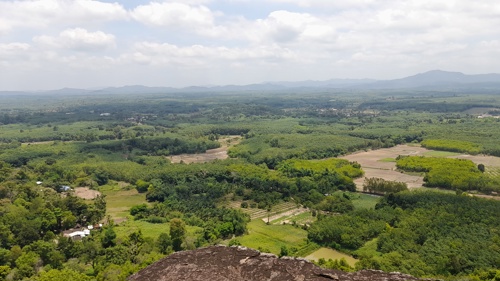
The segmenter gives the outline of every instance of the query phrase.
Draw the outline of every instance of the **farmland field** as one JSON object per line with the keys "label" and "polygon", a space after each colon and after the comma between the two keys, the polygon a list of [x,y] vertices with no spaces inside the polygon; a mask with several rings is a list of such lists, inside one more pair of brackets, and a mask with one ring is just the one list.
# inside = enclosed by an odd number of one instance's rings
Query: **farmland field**
{"label": "farmland field", "polygon": [[110,215],[113,220],[117,223],[126,219],[129,215],[129,211],[132,206],[141,204],[146,203],[145,194],[140,194],[134,189],[130,190],[106,190],[102,192],[106,196],[107,208],[107,215]]}
{"label": "farmland field", "polygon": [[[351,161],[355,161],[360,164],[365,173],[364,177],[369,178],[375,177],[382,178],[386,180],[403,182],[407,183],[409,188],[417,188],[422,186],[423,182],[423,177],[421,176],[410,175],[402,173],[396,170],[396,163],[392,161],[386,161],[389,159],[394,159],[400,155],[422,155],[429,150],[417,146],[399,145],[394,147],[356,153],[344,156],[341,158]],[[364,178],[359,178],[354,181],[358,190],[362,190]]]}
{"label": "farmland field", "polygon": [[266,209],[252,208],[241,208],[241,201],[231,201],[227,203],[226,202],[225,206],[233,209],[238,209],[245,213],[249,215],[252,220],[254,219],[261,218],[267,222],[268,214],[269,216],[271,221],[278,219],[283,216],[282,213],[292,211],[292,212],[297,211],[302,209],[296,203],[290,202],[284,202],[276,205],[272,207],[271,211],[269,215]]}
{"label": "farmland field", "polygon": [[[341,157],[350,161],[355,161],[360,164],[365,173],[363,177],[368,178],[376,177],[391,181],[406,182],[409,188],[417,188],[422,187],[423,181],[423,174],[419,173],[402,173],[396,170],[396,162],[388,161],[400,155],[405,156],[415,156],[438,157],[468,159],[477,164],[484,164],[487,172],[494,176],[500,173],[500,157],[481,155],[469,155],[450,152],[430,150],[419,146],[409,145],[399,145],[394,147],[355,153]],[[359,178],[354,181],[358,190],[362,190],[364,178]]]}
{"label": "farmland field", "polygon": [[304,248],[308,248],[307,237],[307,231],[291,225],[268,225],[261,220],[257,219],[252,221],[248,225],[248,234],[238,238],[241,244],[241,245],[252,248],[275,254],[279,254],[282,246],[285,246],[289,249],[295,248],[299,251]]}

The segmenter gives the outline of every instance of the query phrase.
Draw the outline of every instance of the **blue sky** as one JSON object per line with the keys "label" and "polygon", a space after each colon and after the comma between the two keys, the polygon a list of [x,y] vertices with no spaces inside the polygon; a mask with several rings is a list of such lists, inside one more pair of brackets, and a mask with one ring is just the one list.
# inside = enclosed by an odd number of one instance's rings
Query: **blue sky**
{"label": "blue sky", "polygon": [[500,1],[494,0],[297,0],[187,0],[183,1],[41,0],[0,0],[0,90],[41,90],[67,87],[88,88],[129,85],[166,86],[179,87],[193,85],[245,84],[272,81],[324,80],[334,78],[363,78],[386,79],[398,78],[433,69],[460,71],[468,74],[500,72]]}

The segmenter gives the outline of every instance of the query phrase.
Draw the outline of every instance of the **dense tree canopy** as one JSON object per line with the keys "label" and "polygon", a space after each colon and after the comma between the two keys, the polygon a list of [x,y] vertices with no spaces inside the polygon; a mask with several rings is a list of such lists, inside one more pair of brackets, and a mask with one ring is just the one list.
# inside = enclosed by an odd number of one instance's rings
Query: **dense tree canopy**
{"label": "dense tree canopy", "polygon": [[[477,118],[475,111],[496,112],[500,105],[497,95],[481,94],[410,92],[377,92],[303,89],[297,92],[209,93],[122,95],[47,96],[38,92],[35,99],[0,95],[0,280],[121,280],[174,250],[188,249],[221,242],[246,233],[249,216],[233,206],[245,206],[245,211],[256,207],[269,214],[278,203],[308,206],[319,219],[309,227],[309,240],[351,253],[360,259],[359,267],[408,272],[420,276],[470,275],[473,280],[493,280],[498,277],[499,252],[498,203],[450,194],[406,192],[403,184],[374,178],[366,180],[366,191],[387,194],[376,209],[358,208],[347,191],[355,191],[354,179],[364,175],[360,164],[332,158],[355,151],[381,148],[407,143],[419,143],[428,148],[462,153],[500,155],[498,118]],[[425,173],[425,186],[487,193],[500,192],[500,178],[497,168],[485,164],[481,166],[465,160],[437,158],[401,157],[396,162],[402,172]],[[137,190],[147,199],[134,206],[113,207],[129,214],[129,222],[154,224],[163,228],[153,235],[137,229],[123,230],[124,225],[114,226],[112,218],[103,219],[111,199],[103,197],[85,201],[64,190],[78,186],[105,191],[128,188]],[[229,144],[228,156],[235,159],[217,160],[209,163],[171,164],[168,156],[202,152]],[[79,241],[61,236],[66,229],[104,222],[105,226]],[[337,268],[348,268],[344,262],[324,261],[322,265]],[[238,145],[223,143],[224,139],[238,134]],[[282,255],[298,253],[293,247],[280,247]]]}

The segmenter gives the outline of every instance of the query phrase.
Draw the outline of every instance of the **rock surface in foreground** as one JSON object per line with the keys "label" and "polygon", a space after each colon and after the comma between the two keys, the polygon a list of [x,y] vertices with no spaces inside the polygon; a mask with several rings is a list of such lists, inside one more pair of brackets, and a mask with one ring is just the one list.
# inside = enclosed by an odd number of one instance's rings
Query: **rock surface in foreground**
{"label": "rock surface in foreground", "polygon": [[411,276],[399,273],[389,273],[373,270],[365,270],[354,273],[347,273],[340,271],[323,269],[303,259],[287,258],[278,258],[274,255],[261,253],[255,250],[239,247],[212,246],[191,251],[177,252],[151,265],[131,276],[128,280],[133,281],[177,281],[181,280],[204,281],[262,281],[266,280],[273,281],[300,281],[313,280],[317,281],[336,280],[342,281],[346,280],[382,280],[386,281],[407,280],[421,280]]}

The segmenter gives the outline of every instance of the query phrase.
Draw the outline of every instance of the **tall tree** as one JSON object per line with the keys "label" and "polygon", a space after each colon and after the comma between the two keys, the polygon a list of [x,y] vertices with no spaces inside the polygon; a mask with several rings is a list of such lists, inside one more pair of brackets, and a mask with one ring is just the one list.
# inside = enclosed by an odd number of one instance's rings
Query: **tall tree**
{"label": "tall tree", "polygon": [[161,233],[158,238],[157,243],[157,245],[159,249],[162,254],[167,254],[172,251],[172,241],[170,235],[167,233]]}
{"label": "tall tree", "polygon": [[184,242],[186,234],[186,226],[184,221],[180,219],[176,218],[175,218],[170,221],[170,236],[172,240],[172,246],[174,251],[178,251],[182,250],[182,243]]}

